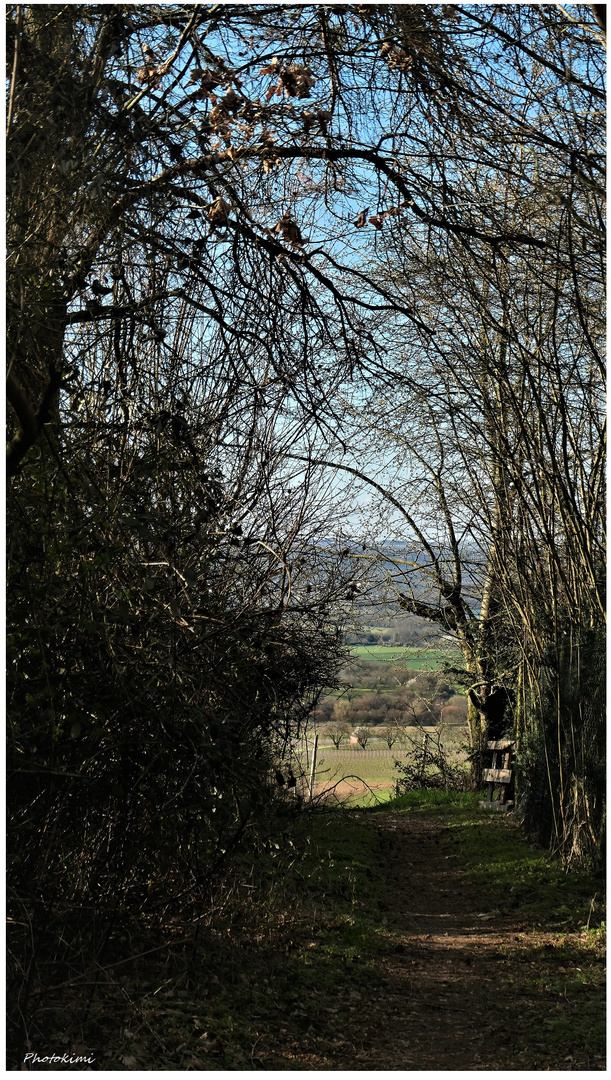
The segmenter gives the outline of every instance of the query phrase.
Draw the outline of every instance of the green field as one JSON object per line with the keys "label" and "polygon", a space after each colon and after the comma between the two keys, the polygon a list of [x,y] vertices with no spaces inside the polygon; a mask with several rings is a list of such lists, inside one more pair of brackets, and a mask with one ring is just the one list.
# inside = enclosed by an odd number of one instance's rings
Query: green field
{"label": "green field", "polygon": [[[373,738],[364,750],[358,745],[342,744],[339,750],[331,745],[319,744],[316,772],[315,792],[318,796],[326,792],[336,797],[341,802],[351,805],[369,805],[373,802],[386,801],[394,796],[395,782],[399,774],[395,771],[395,762],[403,760],[408,750],[413,748],[413,743],[397,742],[390,750],[381,739]],[[447,731],[443,741],[450,761],[464,763],[466,759],[463,746],[464,739],[462,730]],[[307,788],[305,777],[309,776],[311,745],[308,756],[303,750],[298,756],[303,771],[302,794],[306,794]],[[421,736],[421,728],[408,729],[408,733],[416,742]],[[425,728],[430,732],[436,732],[436,728]]]}
{"label": "green field", "polygon": [[443,647],[437,644],[429,647],[372,645],[360,645],[351,647],[351,654],[355,657],[368,659],[380,663],[401,663],[415,670],[436,670],[442,667],[444,663],[452,663],[457,661],[460,655],[457,649],[450,645]]}
{"label": "green field", "polygon": [[[390,750],[377,739],[374,749],[363,750],[360,746],[343,745],[338,752],[333,746],[319,746],[316,773],[316,786],[318,791],[331,788],[338,782],[349,777],[355,777],[378,790],[385,788],[392,792],[394,785],[395,773],[394,766],[395,760],[403,758],[406,749],[396,745]],[[298,756],[305,776],[309,775],[309,760],[303,752]]]}
{"label": "green field", "polygon": [[372,749],[363,749],[359,746],[341,747],[339,751],[332,747],[323,747],[319,752],[317,768],[317,777],[322,782],[324,776],[344,776],[355,774],[368,782],[391,782],[394,774],[394,761],[405,756],[406,748],[395,745],[392,749],[379,745]]}
{"label": "green field", "polygon": [[363,750],[359,747],[347,747],[337,752],[334,748],[322,749],[318,760],[316,774],[316,794],[328,793],[335,794],[342,803],[367,805],[371,802],[386,801],[394,796],[396,774],[394,766],[395,761],[402,758],[405,753],[404,749],[396,747],[371,751]]}

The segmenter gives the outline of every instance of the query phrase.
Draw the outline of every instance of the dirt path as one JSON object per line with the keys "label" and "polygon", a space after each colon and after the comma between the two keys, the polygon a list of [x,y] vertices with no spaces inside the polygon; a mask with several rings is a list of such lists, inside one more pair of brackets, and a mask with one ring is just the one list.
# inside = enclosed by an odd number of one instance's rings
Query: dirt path
{"label": "dirt path", "polygon": [[537,1036],[561,1023],[571,1024],[571,1010],[584,1004],[570,1001],[550,985],[535,985],[532,978],[520,979],[520,961],[514,971],[507,950],[532,957],[531,949],[546,950],[546,933],[534,934],[515,915],[494,916],[479,907],[442,823],[412,815],[387,813],[376,818],[380,849],[379,870],[387,880],[386,901],[380,901],[380,921],[384,924],[390,946],[378,960],[382,985],[365,1001],[358,992],[335,1004],[343,1019],[337,1040],[316,1040],[316,1011],[329,1006],[322,1001],[312,1001],[310,1037],[297,1042],[288,1056],[276,1057],[266,1068],[368,1070],[604,1070],[604,1059],[569,1053],[554,1048],[554,1038]]}
{"label": "dirt path", "polygon": [[378,1069],[459,1070],[530,1068],[531,1062],[520,1064],[510,1060],[512,1018],[516,1005],[499,991],[499,948],[516,936],[513,925],[499,926],[498,919],[482,918],[490,913],[479,910],[452,855],[443,844],[443,827],[428,820],[388,814],[379,825],[381,851],[387,851],[392,868],[388,900],[388,928],[396,942],[396,952],[382,961],[389,992],[379,1004],[385,1013],[385,1025],[377,1015],[370,1029],[371,1053]]}

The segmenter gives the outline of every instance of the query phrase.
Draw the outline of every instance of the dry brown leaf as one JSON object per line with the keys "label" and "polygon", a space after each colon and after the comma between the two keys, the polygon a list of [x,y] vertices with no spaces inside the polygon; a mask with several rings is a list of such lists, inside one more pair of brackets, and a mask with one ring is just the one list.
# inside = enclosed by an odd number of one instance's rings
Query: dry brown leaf
{"label": "dry brown leaf", "polygon": [[260,75],[276,74],[280,65],[280,60],[276,57],[274,57],[268,66],[260,70]]}
{"label": "dry brown leaf", "polygon": [[232,87],[230,88],[223,98],[222,101],[224,108],[229,112],[233,112],[241,106],[242,100]]}
{"label": "dry brown leaf", "polygon": [[299,248],[303,246],[303,239],[298,225],[287,210],[276,226],[275,232],[281,232],[284,240],[291,244],[291,246]]}
{"label": "dry brown leaf", "polygon": [[207,213],[208,219],[213,225],[223,225],[227,223],[231,207],[220,195],[209,208]]}

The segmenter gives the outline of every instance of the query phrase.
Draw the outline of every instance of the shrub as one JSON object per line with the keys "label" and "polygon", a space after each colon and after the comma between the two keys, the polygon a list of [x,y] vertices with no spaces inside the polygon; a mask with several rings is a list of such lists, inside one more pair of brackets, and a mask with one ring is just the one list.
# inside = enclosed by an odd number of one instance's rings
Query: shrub
{"label": "shrub", "polygon": [[395,768],[398,774],[396,785],[398,794],[423,789],[438,789],[448,791],[467,791],[471,785],[470,777],[462,762],[450,761],[448,750],[441,741],[443,733],[441,729],[432,732],[421,729],[419,735],[411,740],[411,748],[407,751],[404,761],[395,760]]}

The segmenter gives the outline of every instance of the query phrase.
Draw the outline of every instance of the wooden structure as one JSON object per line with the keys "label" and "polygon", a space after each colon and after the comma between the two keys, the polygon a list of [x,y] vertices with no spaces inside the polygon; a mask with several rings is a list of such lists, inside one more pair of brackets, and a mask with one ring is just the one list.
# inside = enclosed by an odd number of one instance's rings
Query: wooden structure
{"label": "wooden structure", "polygon": [[509,810],[514,804],[514,773],[515,741],[508,739],[487,742],[487,749],[492,752],[491,767],[483,770],[483,779],[487,784],[487,798],[479,804],[487,809]]}

